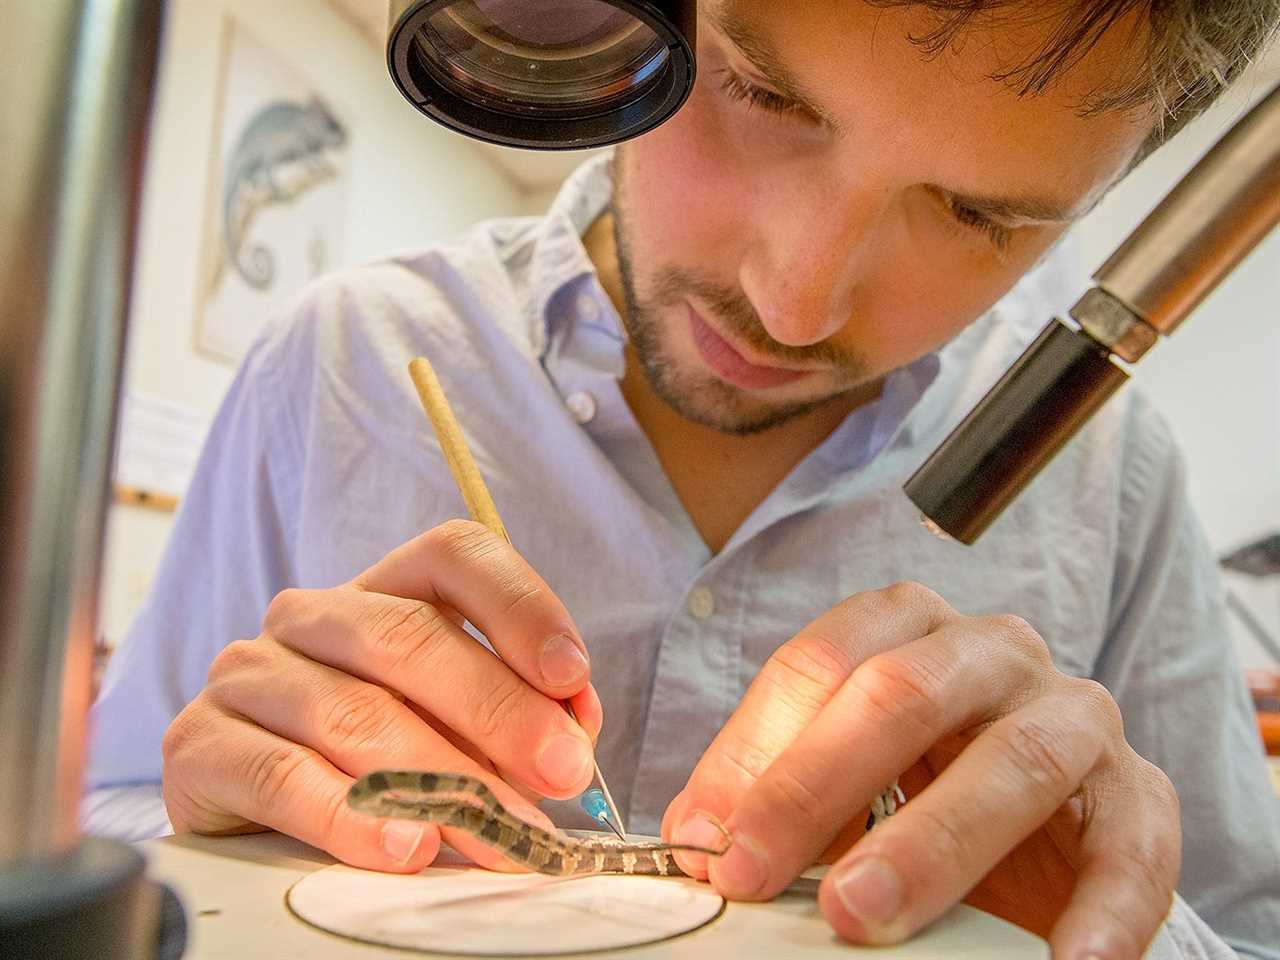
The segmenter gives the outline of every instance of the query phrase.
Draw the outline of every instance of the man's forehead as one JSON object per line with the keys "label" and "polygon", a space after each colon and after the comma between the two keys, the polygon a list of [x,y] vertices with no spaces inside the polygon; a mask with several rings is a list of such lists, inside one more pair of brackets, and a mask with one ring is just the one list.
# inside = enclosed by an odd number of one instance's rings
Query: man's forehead
{"label": "man's forehead", "polygon": [[[987,79],[1017,74],[1017,68],[1050,52],[1062,60],[1047,87],[1058,87],[1060,93],[1084,103],[1096,92],[1134,78],[1145,65],[1133,52],[1150,39],[1150,16],[1147,2],[1131,3],[1104,24],[1076,22],[1098,4],[1083,0],[1065,0],[1047,5],[1040,0],[993,0],[988,4],[973,2],[973,13],[957,14],[956,6],[924,0],[807,0],[803,3],[777,3],[772,0],[700,0],[701,20],[734,27],[768,45],[771,36],[805,30],[810,39],[826,39],[837,49],[849,41],[853,32],[866,34],[869,28],[877,44],[910,47],[923,60],[945,52],[938,47],[951,39],[943,58],[969,79]],[[1078,42],[1065,43],[1067,36],[1083,30]]]}

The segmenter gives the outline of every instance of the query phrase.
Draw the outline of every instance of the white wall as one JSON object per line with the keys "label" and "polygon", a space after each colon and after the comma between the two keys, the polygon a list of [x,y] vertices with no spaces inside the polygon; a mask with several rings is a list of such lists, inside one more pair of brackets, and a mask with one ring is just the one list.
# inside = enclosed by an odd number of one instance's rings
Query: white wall
{"label": "white wall", "polygon": [[[1221,553],[1280,528],[1280,231],[1274,231],[1183,325],[1131,370],[1134,378],[1166,415],[1188,459],[1191,497],[1214,548]],[[1100,266],[1132,228],[1245,110],[1280,80],[1279,47],[1210,110],[1149,159],[1076,228],[1076,251],[1091,271]],[[1280,637],[1280,578],[1263,581],[1230,574],[1227,581],[1274,636]],[[1233,624],[1246,665],[1266,666],[1269,660],[1237,622]]]}
{"label": "white wall", "polygon": [[541,215],[549,209],[559,190],[559,184],[554,186],[542,187],[526,193],[523,213],[527,215]]}
{"label": "white wall", "polygon": [[[345,247],[337,259],[340,264],[359,263],[398,248],[419,246],[448,237],[477,219],[525,211],[527,200],[511,179],[465,141],[419,116],[392,87],[382,55],[353,25],[321,0],[172,0],[169,8],[147,166],[126,372],[126,389],[177,402],[213,414],[234,372],[232,368],[193,351],[195,295],[209,163],[211,159],[223,16],[233,15],[256,39],[278,51],[320,93],[348,129]],[[116,506],[109,517],[101,631],[110,642],[121,636],[156,566],[172,517],[135,507]]]}

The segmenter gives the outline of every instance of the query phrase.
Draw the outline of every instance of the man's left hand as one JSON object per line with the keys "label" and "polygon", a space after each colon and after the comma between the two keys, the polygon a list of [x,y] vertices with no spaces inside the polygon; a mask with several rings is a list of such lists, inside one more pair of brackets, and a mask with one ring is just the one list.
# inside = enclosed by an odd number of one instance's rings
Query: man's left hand
{"label": "man's left hand", "polygon": [[[963,899],[1049,939],[1055,960],[1138,960],[1170,910],[1181,860],[1178,799],[1167,777],[1129,748],[1115,700],[1095,681],[1068,677],[1055,669],[1044,641],[1027,622],[1013,616],[965,617],[919,584],[906,583],[852,597],[812,623],[775,652],[666,812],[662,835],[669,840],[715,848],[726,843],[715,822],[727,829],[733,842],[722,858],[679,854],[681,865],[733,900],[771,899],[815,861],[834,862],[818,890],[822,912],[839,935],[857,943],[890,943],[909,937]],[[893,817],[863,837],[869,803],[897,778],[910,799]]]}

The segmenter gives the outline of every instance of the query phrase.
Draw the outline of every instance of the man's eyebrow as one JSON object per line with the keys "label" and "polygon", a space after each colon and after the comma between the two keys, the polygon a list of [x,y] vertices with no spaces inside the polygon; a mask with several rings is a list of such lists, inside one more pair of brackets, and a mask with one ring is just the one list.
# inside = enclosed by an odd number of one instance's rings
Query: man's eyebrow
{"label": "man's eyebrow", "polygon": [[804,86],[794,75],[768,40],[753,29],[751,25],[739,17],[727,12],[702,14],[721,32],[732,41],[742,55],[783,95],[792,100],[837,132],[842,132],[843,126],[833,113],[816,102],[815,98],[805,91]]}
{"label": "man's eyebrow", "polygon": [[[783,60],[771,42],[740,17],[726,11],[701,14],[708,20],[736,46],[741,54],[782,94],[816,117],[838,134],[843,133],[846,127],[831,111],[817,103]],[[1074,203],[1064,203],[1052,198],[1029,195],[989,196],[972,195],[938,186],[939,191],[947,195],[953,202],[995,219],[1009,221],[1026,220],[1047,223],[1066,223],[1078,219],[1095,206],[1100,195],[1085,209],[1076,211]]]}
{"label": "man's eyebrow", "polygon": [[1003,196],[970,196],[958,191],[937,188],[950,198],[955,204],[966,207],[998,220],[1012,221],[1023,220],[1052,223],[1072,222],[1089,211],[1075,211],[1072,204],[1065,204],[1051,198],[1019,195]]}

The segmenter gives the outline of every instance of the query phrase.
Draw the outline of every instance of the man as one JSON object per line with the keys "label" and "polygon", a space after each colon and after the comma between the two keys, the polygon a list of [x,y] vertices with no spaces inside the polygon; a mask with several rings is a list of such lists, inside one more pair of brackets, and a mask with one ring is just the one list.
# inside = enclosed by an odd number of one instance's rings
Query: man
{"label": "man", "polygon": [[[492,852],[446,828],[360,817],[342,803],[351,779],[376,768],[453,769],[482,775],[521,817],[541,821],[536,800],[572,798],[589,785],[591,745],[634,829],[692,843],[733,835],[724,857],[681,861],[733,899],[770,898],[815,859],[836,861],[820,890],[821,910],[839,935],[861,943],[901,940],[964,898],[1049,938],[1056,958],[1138,958],[1155,936],[1163,955],[1280,957],[1280,830],[1225,627],[1214,565],[1186,505],[1181,468],[1166,429],[1133,390],[1113,402],[972,549],[933,540],[899,490],[902,482],[1050,315],[1033,281],[1017,282],[1128,168],[1258,50],[1280,17],[1274,2],[1016,4],[719,1],[702,4],[697,89],[675,120],[575,174],[546,219],[485,223],[457,243],[322,281],[254,348],[221,410],[153,590],[98,702],[91,784],[103,787],[160,781],[171,827],[210,834],[279,828],[360,867],[411,872],[431,863],[442,837],[487,866],[504,866]],[[430,356],[455,404],[517,549],[457,517],[463,509],[404,370],[412,355]],[[910,799],[892,819],[862,838],[868,803],[897,777]],[[494,646],[495,659],[463,628],[466,619]]]}

